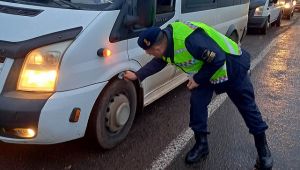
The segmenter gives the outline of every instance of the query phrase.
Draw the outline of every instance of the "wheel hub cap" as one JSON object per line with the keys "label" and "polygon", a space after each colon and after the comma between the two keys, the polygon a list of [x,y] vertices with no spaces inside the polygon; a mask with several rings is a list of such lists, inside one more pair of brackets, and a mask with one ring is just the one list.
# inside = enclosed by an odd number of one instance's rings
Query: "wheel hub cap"
{"label": "wheel hub cap", "polygon": [[116,132],[120,131],[127,122],[129,118],[130,114],[130,105],[129,101],[125,95],[123,94],[118,94],[112,98],[108,106],[106,116],[106,125],[108,129],[112,132],[116,133]]}

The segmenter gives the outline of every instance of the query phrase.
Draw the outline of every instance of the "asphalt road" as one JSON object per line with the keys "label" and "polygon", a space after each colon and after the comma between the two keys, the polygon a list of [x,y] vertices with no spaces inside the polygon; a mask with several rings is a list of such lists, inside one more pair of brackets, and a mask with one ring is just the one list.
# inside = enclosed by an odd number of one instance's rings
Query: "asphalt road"
{"label": "asphalt road", "polygon": [[[105,170],[116,169],[149,169],[153,163],[169,143],[188,127],[189,115],[189,93],[184,84],[145,108],[144,113],[137,115],[132,129],[126,140],[113,150],[107,151],[100,151],[86,138],[55,145],[20,145],[0,143],[0,169],[101,169]],[[281,28],[271,27],[267,35],[248,34],[241,45],[250,52],[254,59],[272,40],[277,39],[275,45],[252,72],[251,78],[253,82],[256,94],[256,99],[264,118],[269,125],[267,134],[274,159],[274,169],[300,169],[300,91],[300,62],[299,58],[300,32],[299,13],[290,21],[284,21]],[[237,110],[228,98],[221,106],[209,119],[209,128],[211,132],[209,136],[210,154],[208,158],[195,166],[185,166],[184,157],[195,141],[190,141],[165,169],[252,169],[256,158],[254,142]]]}

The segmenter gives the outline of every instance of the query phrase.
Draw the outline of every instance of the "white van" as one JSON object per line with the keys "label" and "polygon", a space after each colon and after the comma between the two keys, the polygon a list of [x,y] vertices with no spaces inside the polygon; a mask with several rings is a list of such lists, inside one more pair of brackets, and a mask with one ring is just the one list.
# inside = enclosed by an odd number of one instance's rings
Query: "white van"
{"label": "white van", "polygon": [[176,70],[174,66],[168,65],[164,70],[142,82],[132,82],[119,79],[118,75],[126,70],[136,71],[152,58],[146,54],[137,44],[137,35],[147,27],[155,25],[163,28],[172,22],[189,20],[194,21],[201,21],[213,26],[223,33],[238,41],[245,35],[248,15],[249,0],[213,0],[207,1],[185,0],[47,0],[0,0],[0,126],[0,140],[11,143],[50,144],[58,143],[79,138],[89,133],[102,148],[108,149],[114,147],[126,137],[132,125],[136,113],[142,112],[143,107],[149,104],[187,80],[187,76]]}

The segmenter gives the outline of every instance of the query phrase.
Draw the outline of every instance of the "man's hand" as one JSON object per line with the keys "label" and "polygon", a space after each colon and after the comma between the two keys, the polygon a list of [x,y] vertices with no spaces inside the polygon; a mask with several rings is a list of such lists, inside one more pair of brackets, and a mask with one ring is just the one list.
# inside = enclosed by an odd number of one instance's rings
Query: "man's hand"
{"label": "man's hand", "polygon": [[137,79],[137,77],[135,73],[131,71],[125,71],[124,75],[124,79],[127,80],[132,80],[133,81]]}
{"label": "man's hand", "polygon": [[190,78],[188,83],[187,86],[188,89],[191,90],[199,86],[200,85],[196,83],[193,78]]}

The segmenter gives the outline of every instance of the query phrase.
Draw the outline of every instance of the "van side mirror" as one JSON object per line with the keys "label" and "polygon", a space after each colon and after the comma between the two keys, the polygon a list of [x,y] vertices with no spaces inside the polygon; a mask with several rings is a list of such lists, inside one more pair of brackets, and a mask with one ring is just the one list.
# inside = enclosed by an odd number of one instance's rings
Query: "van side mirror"
{"label": "van side mirror", "polygon": [[124,19],[124,24],[127,26],[132,26],[137,25],[140,27],[148,27],[153,25],[155,18],[155,1],[153,0],[137,0],[136,9],[136,11],[134,11],[135,15],[126,15]]}

